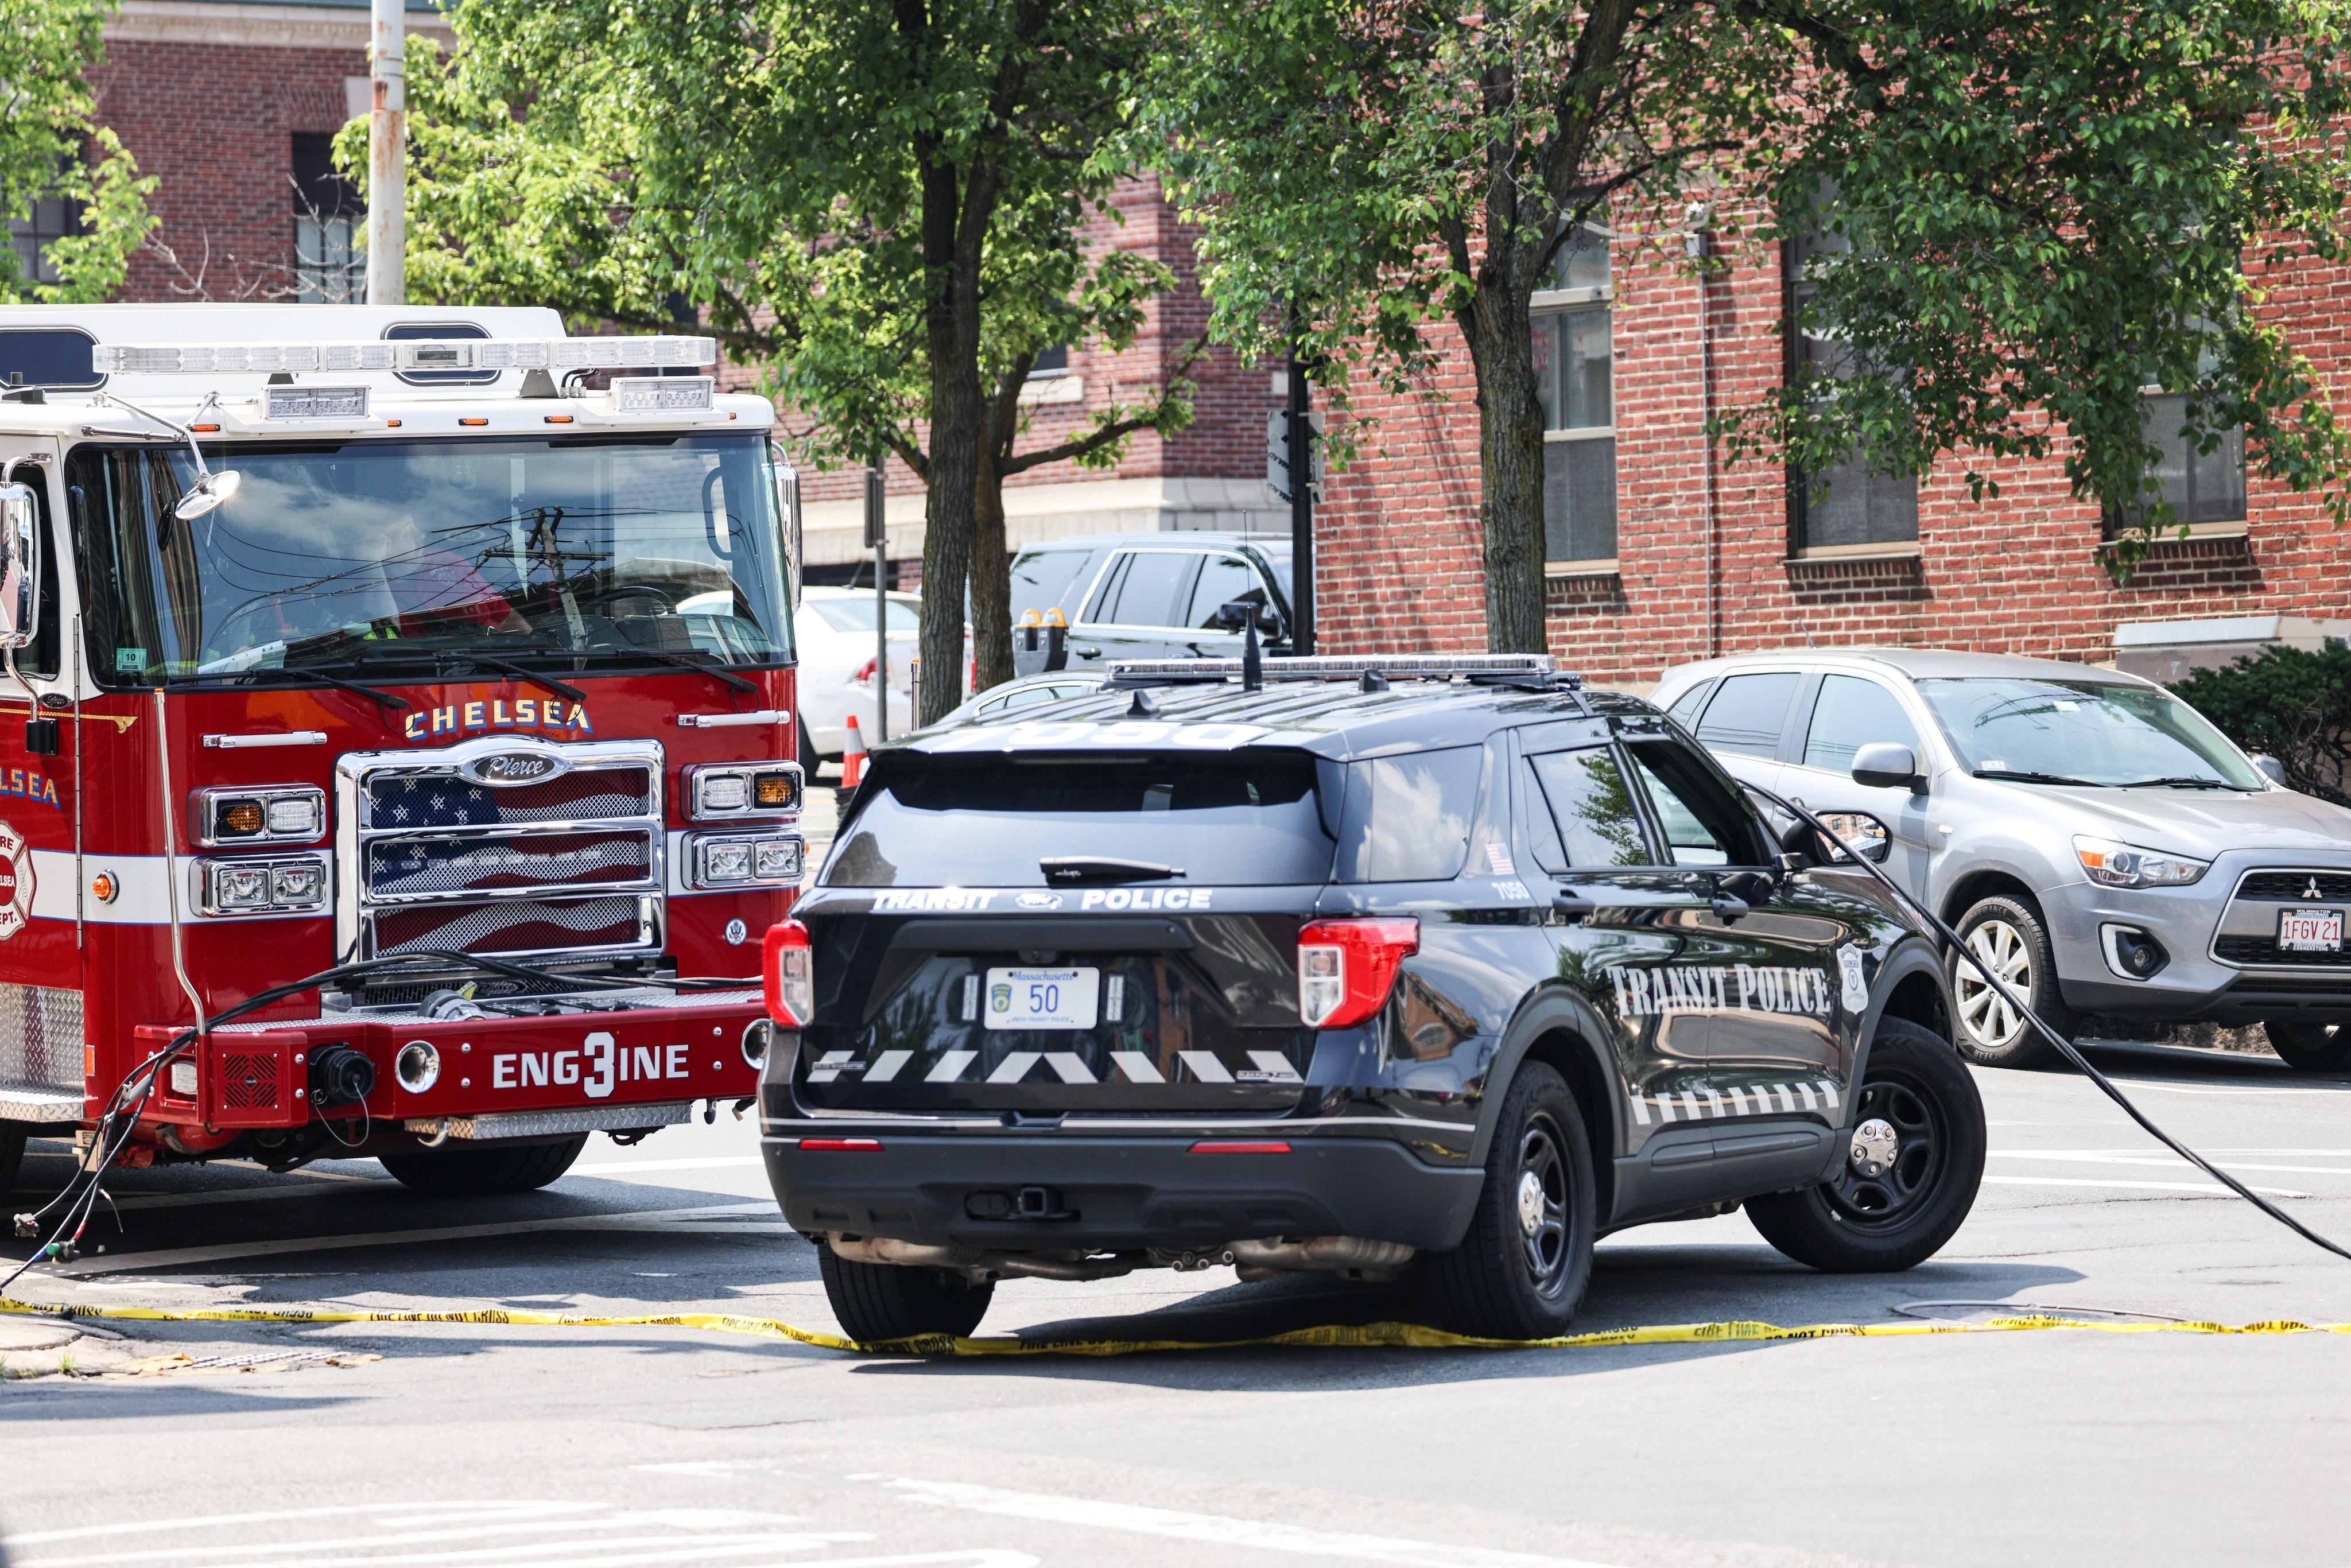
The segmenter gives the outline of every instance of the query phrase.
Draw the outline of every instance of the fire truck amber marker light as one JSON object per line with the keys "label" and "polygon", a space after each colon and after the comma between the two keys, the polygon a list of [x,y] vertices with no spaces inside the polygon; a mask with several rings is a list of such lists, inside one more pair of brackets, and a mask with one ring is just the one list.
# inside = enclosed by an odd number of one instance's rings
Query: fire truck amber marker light
{"label": "fire truck amber marker light", "polygon": [[799,1141],[798,1146],[802,1152],[883,1152],[883,1145],[877,1139],[858,1137],[842,1138],[804,1138]]}

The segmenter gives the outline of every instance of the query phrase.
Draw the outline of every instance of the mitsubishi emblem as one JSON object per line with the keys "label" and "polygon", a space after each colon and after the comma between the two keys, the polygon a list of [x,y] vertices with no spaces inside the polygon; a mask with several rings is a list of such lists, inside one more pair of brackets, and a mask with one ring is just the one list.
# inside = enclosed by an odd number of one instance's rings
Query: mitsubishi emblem
{"label": "mitsubishi emblem", "polygon": [[2322,896],[2321,889],[2313,875],[2310,880],[2304,894],[2304,898],[2315,900]]}

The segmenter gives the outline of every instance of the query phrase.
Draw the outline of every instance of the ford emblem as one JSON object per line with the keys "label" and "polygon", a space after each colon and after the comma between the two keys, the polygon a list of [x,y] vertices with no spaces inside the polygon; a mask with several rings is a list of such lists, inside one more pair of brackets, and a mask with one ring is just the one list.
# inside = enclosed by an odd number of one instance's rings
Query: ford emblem
{"label": "ford emblem", "polygon": [[532,784],[550,779],[568,770],[564,758],[549,751],[502,750],[474,757],[461,765],[460,771],[475,781],[494,786],[508,786]]}

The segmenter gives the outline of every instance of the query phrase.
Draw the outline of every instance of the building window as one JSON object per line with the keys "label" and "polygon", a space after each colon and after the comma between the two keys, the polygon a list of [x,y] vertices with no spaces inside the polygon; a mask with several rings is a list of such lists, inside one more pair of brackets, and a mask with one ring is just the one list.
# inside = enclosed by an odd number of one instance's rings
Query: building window
{"label": "building window", "polygon": [[331,154],[331,134],[296,133],[292,139],[293,201],[296,237],[297,298],[303,303],[360,303],[365,300],[364,207],[353,184],[335,171]]}
{"label": "building window", "polygon": [[1531,298],[1536,382],[1545,426],[1544,517],[1546,559],[1554,563],[1611,560],[1617,553],[1609,235],[1606,230],[1587,224],[1560,247],[1552,275]]}
{"label": "building window", "polygon": [[28,217],[8,219],[8,237],[17,254],[19,277],[27,284],[54,285],[59,281],[58,271],[46,251],[56,241],[82,234],[82,204],[58,193],[36,198]]}
{"label": "building window", "polygon": [[[2152,475],[2163,498],[2174,508],[2174,523],[2190,525],[2243,522],[2247,517],[2244,440],[2241,428],[2229,431],[2210,452],[2200,452],[2186,429],[2187,396],[2151,389],[2145,393],[2148,438],[2160,453]],[[2147,521],[2142,513],[2129,510],[2108,513],[2108,533]]]}
{"label": "building window", "polygon": [[[1790,468],[1788,492],[1792,549],[1797,552],[1914,543],[1917,538],[1917,477],[1890,476],[1872,468],[1865,452],[1856,452],[1840,464],[1813,476]],[[1813,268],[1817,259],[1851,251],[1850,238],[1832,233],[1802,237],[1788,243],[1783,262],[1788,378],[1792,386],[1840,379],[1852,374],[1851,352],[1816,321],[1806,330],[1802,315],[1818,293]]]}
{"label": "building window", "polygon": [[1069,368],[1069,345],[1063,343],[1041,350],[1037,354],[1028,373],[1032,379],[1067,374]]}

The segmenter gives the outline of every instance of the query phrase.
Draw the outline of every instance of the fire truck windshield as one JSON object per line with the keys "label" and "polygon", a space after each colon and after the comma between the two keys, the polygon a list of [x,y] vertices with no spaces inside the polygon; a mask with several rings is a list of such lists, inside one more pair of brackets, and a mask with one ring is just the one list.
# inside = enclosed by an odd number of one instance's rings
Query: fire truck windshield
{"label": "fire truck windshield", "polygon": [[695,434],[522,440],[460,439],[235,444],[224,461],[243,475],[234,499],[191,521],[175,518],[172,507],[198,476],[186,447],[83,445],[69,457],[67,478],[85,563],[90,652],[101,681],[139,685],[265,668],[320,669],[365,664],[379,680],[468,651],[508,661],[559,660],[565,671],[592,673],[688,658],[758,667],[792,657],[777,482],[764,437]]}

